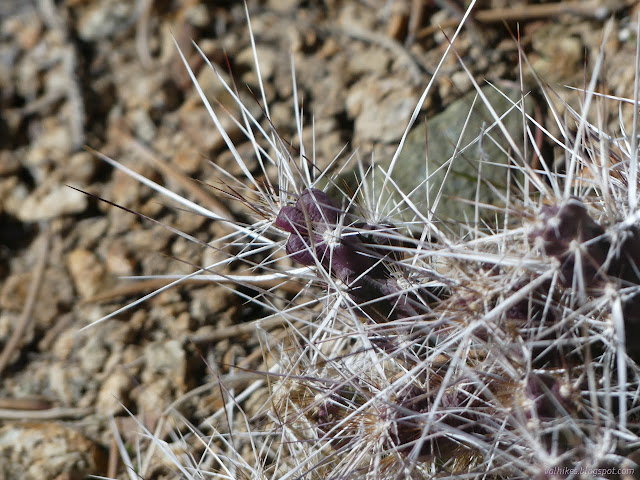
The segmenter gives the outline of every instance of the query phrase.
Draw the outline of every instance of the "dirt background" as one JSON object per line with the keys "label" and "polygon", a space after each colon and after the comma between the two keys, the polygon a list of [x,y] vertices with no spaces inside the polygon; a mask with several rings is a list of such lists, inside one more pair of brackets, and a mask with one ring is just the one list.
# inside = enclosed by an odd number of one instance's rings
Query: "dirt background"
{"label": "dirt background", "polygon": [[[247,106],[258,116],[262,110],[243,2],[183,0],[45,0],[31,1],[5,0],[0,3],[0,479],[78,479],[90,474],[129,478],[116,447],[114,427],[132,452],[147,452],[148,441],[138,435],[142,427],[157,428],[169,407],[197,426],[220,406],[220,393],[214,386],[217,375],[229,375],[231,364],[263,369],[259,340],[248,322],[265,314],[233,292],[236,287],[197,284],[172,289],[87,331],[80,328],[157,288],[158,282],[125,282],[119,276],[193,272],[194,266],[213,263],[219,255],[160,226],[68,187],[75,187],[157,220],[207,242],[227,233],[220,224],[185,212],[99,159],[86,145],[212,210],[229,212],[242,221],[251,221],[247,209],[207,185],[219,185],[221,175],[210,162],[241,176],[198,96],[174,46],[175,37],[208,97],[235,114],[233,103],[191,43],[193,39],[227,80],[233,78]],[[247,1],[272,123],[284,139],[295,138],[291,68],[292,55],[309,140],[314,122],[316,160],[322,169],[341,151],[385,159],[392,154],[416,102],[446,48],[449,35],[467,2],[451,0],[397,1],[378,0],[306,2],[295,0]],[[479,0],[472,18],[455,45],[458,53],[479,82],[487,80],[501,87],[519,85],[518,48],[511,35],[520,26],[520,44],[534,68],[551,86],[583,85],[602,43],[604,24],[612,17],[612,32],[605,45],[602,92],[632,98],[638,4],[634,1],[551,2]],[[438,114],[474,87],[454,56],[449,56],[424,107],[422,119]],[[157,455],[140,472],[145,479],[176,478],[170,465]],[[252,169],[258,170],[250,145],[226,115],[222,115],[225,126]],[[544,102],[536,103],[535,116],[552,127]],[[237,392],[256,379],[251,375],[234,379]],[[533,75],[524,77],[525,90],[536,87]],[[232,263],[222,273],[239,272]],[[277,337],[282,325],[268,327]],[[169,441],[168,430],[159,429],[159,435]],[[256,294],[241,286],[241,294]]]}

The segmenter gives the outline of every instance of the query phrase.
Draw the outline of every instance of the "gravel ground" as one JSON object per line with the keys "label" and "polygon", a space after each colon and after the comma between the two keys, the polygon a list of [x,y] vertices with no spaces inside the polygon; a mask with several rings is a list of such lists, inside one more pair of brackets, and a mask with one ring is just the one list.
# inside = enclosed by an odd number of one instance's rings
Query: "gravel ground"
{"label": "gravel ground", "polygon": [[[93,149],[213,210],[248,219],[251,212],[218,192],[220,173],[210,163],[240,174],[199,98],[177,52],[173,38],[182,49],[208,97],[234,113],[233,103],[191,43],[193,39],[227,79],[233,78],[247,106],[258,116],[262,108],[251,92],[259,92],[243,3],[232,1],[73,0],[3,1],[0,9],[0,479],[77,479],[90,474],[128,478],[115,447],[114,424],[133,452],[141,427],[161,428],[169,404],[196,426],[220,405],[220,392],[211,386],[237,364],[256,369],[264,368],[259,340],[246,325],[263,313],[225,286],[196,284],[172,289],[89,330],[80,328],[159,287],[158,281],[126,282],[120,276],[193,272],[193,265],[212,264],[218,254],[147,220],[97,200],[94,195],[188,233],[205,243],[226,233],[224,226],[181,210],[98,158]],[[247,0],[272,122],[284,140],[295,136],[291,58],[295,60],[296,79],[307,125],[314,121],[316,160],[322,169],[345,147],[342,158],[355,151],[364,158],[390,158],[421,92],[448,44],[444,32],[451,35],[463,1],[351,1]],[[520,42],[534,68],[551,86],[583,85],[601,45],[606,20],[612,15],[613,32],[605,45],[604,92],[620,96],[633,96],[636,20],[640,7],[633,1],[548,2],[488,0],[478,2],[475,15],[456,43],[456,50],[476,78],[507,89],[518,85],[518,48],[510,34],[520,21]],[[457,60],[451,55],[422,109],[425,119],[443,112],[474,88]],[[176,478],[159,456],[146,471],[146,479]],[[225,127],[242,154],[252,151],[238,128],[225,116]],[[534,95],[535,114],[543,124],[552,125],[543,103]],[[255,377],[239,376],[234,387],[238,392]],[[525,90],[535,86],[533,75],[526,75]],[[272,325],[275,336],[283,326]]]}

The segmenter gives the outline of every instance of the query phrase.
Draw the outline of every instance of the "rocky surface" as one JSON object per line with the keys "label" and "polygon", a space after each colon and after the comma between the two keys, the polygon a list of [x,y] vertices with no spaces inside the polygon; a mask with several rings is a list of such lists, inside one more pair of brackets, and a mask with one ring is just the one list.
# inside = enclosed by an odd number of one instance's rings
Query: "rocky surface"
{"label": "rocky surface", "polygon": [[[128,446],[135,450],[141,425],[152,430],[162,424],[166,408],[179,399],[179,412],[196,426],[221,405],[219,390],[210,387],[235,364],[264,369],[256,330],[233,330],[260,314],[226,287],[199,284],[166,291],[147,302],[86,331],[80,328],[158,287],[147,283],[130,284],[118,276],[192,272],[192,265],[210,264],[217,254],[162,227],[71,188],[78,188],[208,241],[226,233],[219,224],[175,208],[126,175],[103,163],[86,145],[212,209],[224,209],[246,219],[250,212],[208,187],[221,179],[209,161],[240,174],[182,65],[173,40],[181,47],[207,96],[236,114],[233,103],[191,43],[193,39],[226,79],[234,78],[245,104],[258,116],[262,108],[251,92],[258,91],[243,2],[86,0],[36,0],[0,2],[0,376],[0,479],[78,479],[90,474],[129,478],[116,447],[116,430]],[[314,119],[316,160],[323,169],[346,144],[345,159],[355,150],[363,158],[390,159],[419,97],[445,50],[461,2],[395,2],[381,0],[306,2],[295,0],[247,0],[272,122],[283,139],[295,137],[291,57],[295,60],[298,95],[303,101],[306,126]],[[471,22],[456,42],[456,51],[479,82],[488,81],[503,89],[519,88],[518,47],[509,34],[520,20],[520,44],[534,68],[552,85],[582,85],[598,53],[607,19],[612,17],[612,32],[605,46],[604,92],[631,98],[634,73],[636,1],[585,2],[581,12],[552,10],[536,18],[526,18],[527,7],[540,2],[488,0],[478,3],[478,19]],[[422,109],[421,123],[445,111],[474,88],[456,57],[448,56]],[[176,478],[170,467],[158,459],[145,466],[146,479]],[[532,94],[533,111],[541,123],[553,129],[553,121],[541,99]],[[221,118],[241,153],[252,151],[231,119]],[[522,7],[504,25],[496,15],[504,7]],[[254,377],[238,375],[233,388],[242,389]],[[535,88],[535,78],[528,73],[523,79],[526,89]],[[255,398],[245,408],[261,407]],[[205,183],[182,182],[186,176]]]}

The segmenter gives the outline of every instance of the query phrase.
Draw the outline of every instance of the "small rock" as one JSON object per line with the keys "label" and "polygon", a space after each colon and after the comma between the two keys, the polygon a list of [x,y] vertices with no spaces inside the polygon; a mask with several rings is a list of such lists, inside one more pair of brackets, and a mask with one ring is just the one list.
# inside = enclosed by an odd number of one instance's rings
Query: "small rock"
{"label": "small rock", "polygon": [[106,475],[106,454],[98,445],[72,429],[58,423],[9,423],[0,428],[0,478],[28,480],[35,480],[61,478],[83,478],[89,475]]}
{"label": "small rock", "polygon": [[88,298],[94,295],[103,287],[105,280],[105,270],[100,260],[92,252],[82,249],[76,249],[67,255],[67,266],[70,272],[77,292],[84,298]]}
{"label": "small rock", "polygon": [[207,7],[205,4],[198,4],[196,5],[192,5],[186,8],[184,15],[185,20],[195,27],[203,28],[209,25],[211,21]]}
{"label": "small rock", "polygon": [[78,347],[74,356],[81,366],[83,371],[93,375],[96,375],[104,371],[107,363],[112,355],[116,355],[116,352],[111,353],[116,347],[110,344],[108,338],[110,329],[105,323],[92,327],[92,329],[82,342],[78,342]]}
{"label": "small rock", "polygon": [[174,387],[169,379],[165,378],[158,378],[156,381],[146,381],[141,385],[135,388],[132,392],[132,396],[136,402],[138,412],[156,413],[164,411],[174,397]]}
{"label": "small rock", "polygon": [[381,75],[385,75],[387,72],[391,62],[391,58],[388,52],[379,49],[365,48],[356,52],[355,51],[350,60],[348,65],[351,74],[356,75],[376,74]]}
{"label": "small rock", "polygon": [[22,203],[17,213],[17,217],[24,222],[31,222],[50,219],[64,215],[75,214],[82,212],[86,209],[88,204],[87,195],[72,189],[65,185],[59,185],[51,184],[51,186],[45,186],[39,188],[25,199]]}
{"label": "small rock", "polygon": [[14,274],[5,279],[0,295],[0,307],[4,310],[20,311],[23,307],[25,303],[31,277],[31,273],[25,272],[23,273]]}
{"label": "small rock", "polygon": [[[201,154],[207,155],[212,151],[216,151],[225,146],[225,141],[220,132],[216,129],[210,116],[206,109],[200,106],[187,107],[180,110],[180,129]],[[223,112],[218,118],[223,128],[233,141],[241,137],[242,133],[230,116]]]}
{"label": "small rock", "polygon": [[456,71],[451,76],[451,81],[456,88],[459,93],[465,93],[469,91],[473,86],[472,82],[468,74],[464,71]]}
{"label": "small rock", "polygon": [[68,125],[56,117],[49,117],[42,122],[42,129],[37,131],[36,136],[33,140],[33,146],[27,150],[24,160],[24,164],[35,178],[40,181],[44,181],[48,177],[51,166],[52,159],[63,163],[68,160],[67,155],[73,150],[72,140]]}
{"label": "small rock", "polygon": [[166,229],[161,227],[154,227],[153,229],[141,230],[140,229],[129,232],[125,237],[126,244],[132,251],[139,252],[143,252],[146,258],[150,252],[160,252],[164,250],[168,244],[170,240],[174,238],[174,234]]}
{"label": "small rock", "polygon": [[107,251],[105,263],[106,268],[111,274],[119,276],[128,276],[133,275],[134,272],[135,262],[130,253],[120,242],[114,242]]}
{"label": "small rock", "polygon": [[41,37],[42,31],[42,23],[38,15],[30,15],[24,20],[27,20],[16,33],[16,39],[22,50],[26,50],[27,51],[35,47],[35,46]]}
{"label": "small rock", "polygon": [[3,306],[0,312],[0,338],[3,339],[3,345],[11,334],[18,323],[20,316],[19,312],[13,312],[6,310]]}
{"label": "small rock", "polygon": [[134,130],[137,137],[138,137],[147,143],[151,143],[157,136],[157,128],[147,112],[140,109],[136,109],[129,113],[127,116]]}
{"label": "small rock", "polygon": [[233,290],[220,286],[214,286],[213,288],[209,287],[195,289],[191,291],[192,298],[190,304],[190,310],[194,316],[200,316],[204,315],[220,317],[224,317],[223,312],[229,311],[238,300],[237,294]]}
{"label": "small rock", "polygon": [[76,182],[81,185],[89,184],[96,171],[98,163],[98,159],[93,155],[83,151],[73,154],[70,158],[65,160],[63,177],[65,182]]}
{"label": "small rock", "polygon": [[181,171],[188,175],[193,175],[206,163],[206,159],[203,158],[201,152],[191,146],[184,146],[179,148],[172,160],[172,163],[176,165]]}
{"label": "small rock", "polygon": [[185,311],[175,316],[175,320],[171,322],[167,325],[167,329],[168,335],[172,338],[181,338],[190,333],[194,325],[194,322],[189,312]]}
{"label": "small rock", "polygon": [[185,384],[184,376],[186,372],[186,353],[181,342],[177,340],[169,340],[167,341],[157,341],[145,348],[144,354],[146,367],[142,374],[142,379],[144,383],[158,376],[165,378],[171,381],[172,385],[182,388]]}
{"label": "small rock", "polygon": [[[148,192],[147,187],[141,186],[137,180],[131,177],[123,171],[118,170],[113,173],[113,183],[112,192],[109,199],[118,205],[129,208],[135,209],[141,198]],[[136,168],[137,172],[145,176],[152,172],[151,170],[143,168]],[[123,212],[117,212],[120,214]]]}
{"label": "small rock", "polygon": [[97,243],[102,240],[108,227],[108,222],[107,218],[95,217],[81,220],[75,223],[75,234],[77,235],[77,239],[74,238],[75,243],[73,244],[78,246],[76,247],[92,250],[95,248]]}
{"label": "small rock", "polygon": [[69,328],[58,334],[49,349],[50,354],[56,359],[62,361],[69,359],[74,353],[75,346],[78,342],[79,337],[75,328]]}
{"label": "small rock", "polygon": [[0,212],[5,212],[17,217],[17,212],[21,209],[26,199],[30,195],[26,185],[20,181],[18,176],[11,176],[4,179],[0,178]]}
{"label": "small rock", "polygon": [[109,0],[92,4],[91,8],[83,10],[78,22],[77,30],[80,38],[85,41],[90,42],[110,38],[130,27],[138,16],[135,13],[136,4],[133,2],[113,0]]}
{"label": "small rock", "polygon": [[[270,79],[273,75],[277,65],[282,62],[282,60],[277,52],[270,48],[256,46],[257,55],[260,72],[263,81]],[[257,74],[255,71],[255,65],[253,49],[249,47],[239,53],[236,57],[237,62],[251,68],[251,76],[252,84],[257,84]],[[250,79],[247,77],[242,77],[246,80]]]}
{"label": "small rock", "polygon": [[580,84],[583,79],[584,70],[582,65],[584,57],[584,44],[578,36],[568,36],[565,30],[566,26],[553,23],[549,23],[540,29],[533,38],[533,51],[539,55],[532,63],[533,70],[546,81],[555,83],[559,82],[573,84]]}
{"label": "small rock", "polygon": [[366,141],[387,143],[397,141],[402,135],[407,125],[409,117],[415,107],[416,97],[414,90],[407,84],[406,80],[399,78],[380,78],[369,77],[355,84],[349,91],[346,104],[349,115],[355,118],[355,133],[358,141]]}
{"label": "small rock", "polygon": [[[506,188],[510,164],[504,152],[509,148],[498,128],[494,127],[490,133],[498,145],[485,134],[481,142],[470,143],[494,121],[480,98],[476,101],[460,145],[464,151],[458,152],[446,179],[444,165],[454,153],[454,148],[460,139],[463,123],[460,119],[466,119],[476,94],[474,90],[452,104],[441,113],[427,120],[428,130],[428,152],[430,179],[430,189],[429,198],[434,199],[442,184],[442,195],[435,214],[442,219],[454,219],[460,222],[474,217],[475,209],[473,204],[478,186],[477,176],[479,169],[485,182],[480,184],[480,202],[497,206],[501,205],[501,199],[486,183],[496,186],[500,190]],[[410,132],[392,175],[402,192],[410,192],[426,179],[426,143],[424,126],[420,125]],[[501,115],[512,107],[511,103],[491,86],[486,86],[481,89],[497,113]],[[522,138],[522,114],[514,108],[502,121],[512,138]],[[514,101],[520,100],[520,92],[516,89],[504,91]],[[388,167],[387,162],[382,164],[384,169]],[[464,199],[471,203],[464,203],[459,200]],[[424,198],[424,189],[419,195]],[[515,173],[511,172],[513,182]]]}
{"label": "small rock", "polygon": [[[51,321],[58,315],[60,305],[69,305],[73,297],[69,284],[69,280],[64,271],[55,267],[45,269],[39,295],[33,313],[37,325],[44,328],[51,327]],[[0,292],[0,308],[9,311],[20,312],[24,307],[28,290],[33,279],[33,274],[29,272],[11,274],[5,281]],[[55,296],[46,294],[53,291],[57,292]]]}
{"label": "small rock", "polygon": [[20,169],[21,165],[20,160],[14,153],[7,150],[2,150],[0,153],[0,176],[7,176],[16,173]]}
{"label": "small rock", "polygon": [[47,366],[44,370],[47,376],[48,388],[61,403],[68,405],[80,406],[79,402],[86,394],[90,394],[94,396],[97,392],[97,380],[93,377],[91,373],[85,371],[83,367],[74,362],[48,362]]}
{"label": "small rock", "polygon": [[128,393],[132,390],[133,386],[131,375],[123,369],[118,369],[106,378],[101,386],[97,397],[96,406],[97,411],[106,416],[114,416],[121,413],[128,403]]}

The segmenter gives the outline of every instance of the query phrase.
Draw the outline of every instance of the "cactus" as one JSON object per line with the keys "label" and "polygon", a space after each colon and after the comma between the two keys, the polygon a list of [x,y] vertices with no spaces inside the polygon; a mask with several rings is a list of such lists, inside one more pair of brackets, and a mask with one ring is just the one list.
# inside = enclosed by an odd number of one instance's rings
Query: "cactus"
{"label": "cactus", "polygon": [[[591,104],[607,100],[595,92],[599,63],[585,92],[583,109],[557,124],[561,136],[546,135],[567,158],[562,168],[539,152],[530,132],[541,127],[525,112],[524,97],[512,107],[522,113],[527,142],[511,137],[494,110],[494,124],[476,138],[475,142],[488,141],[488,131],[501,133],[508,143],[507,183],[495,221],[453,229],[438,220],[438,208],[424,211],[420,191],[406,192],[394,182],[395,156],[388,171],[372,168],[362,175],[355,192],[348,191],[314,166],[302,144],[291,148],[273,131],[264,131],[231,87],[219,77],[240,107],[241,118],[235,120],[251,141],[268,180],[262,181],[249,171],[228,136],[222,135],[246,177],[245,186],[229,184],[227,192],[250,206],[256,217],[255,224],[232,223],[235,232],[224,240],[237,249],[222,262],[244,262],[260,275],[300,282],[300,293],[291,298],[269,290],[250,300],[288,321],[290,331],[283,344],[264,340],[265,354],[272,363],[253,387],[269,388],[259,415],[249,418],[243,410],[244,393],[225,391],[226,417],[237,417],[234,428],[211,424],[212,433],[191,432],[204,449],[201,460],[178,455],[148,432],[184,478],[396,479],[401,478],[589,478],[590,472],[611,478],[609,468],[638,468],[629,457],[640,446],[638,410],[640,406],[640,229],[638,203],[638,124],[619,126],[623,135],[606,134],[603,126],[590,120]],[[217,128],[223,127],[204,93],[199,90]],[[540,168],[533,168],[524,153],[535,151]],[[218,265],[209,265],[198,273],[214,274]],[[540,81],[539,87],[547,98],[554,94]],[[416,109],[397,152],[418,115]],[[481,101],[487,101],[478,85],[473,81]],[[276,255],[288,257],[287,269]],[[185,207],[196,208],[185,199],[178,199]],[[304,127],[298,119],[299,139]],[[267,177],[276,168],[278,178]]]}

